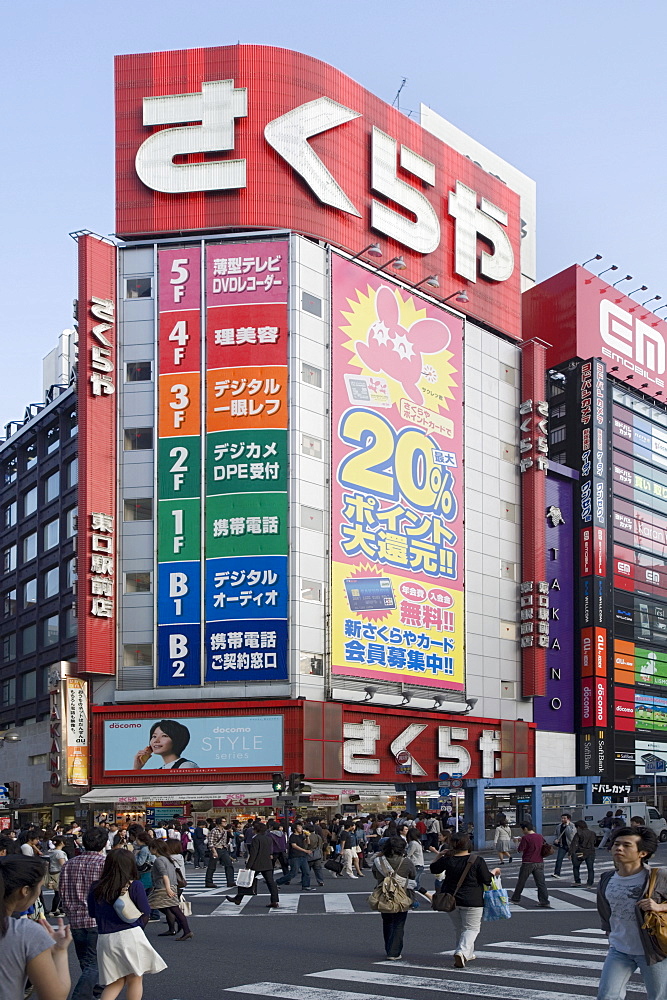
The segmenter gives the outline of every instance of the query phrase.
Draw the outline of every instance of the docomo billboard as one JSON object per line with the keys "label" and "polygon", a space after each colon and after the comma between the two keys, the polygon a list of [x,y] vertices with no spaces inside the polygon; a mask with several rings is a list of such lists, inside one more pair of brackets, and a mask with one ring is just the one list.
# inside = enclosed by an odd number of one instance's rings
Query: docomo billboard
{"label": "docomo billboard", "polygon": [[288,229],[324,240],[355,253],[381,238],[386,259],[402,253],[407,265],[405,280],[415,282],[437,272],[443,297],[465,286],[470,300],[466,312],[513,337],[520,338],[520,211],[518,195],[496,178],[331,66],[297,52],[265,46],[237,46],[124,56],[116,58],[117,232],[125,237],[176,232],[232,229]]}
{"label": "docomo billboard", "polygon": [[117,592],[115,575],[116,465],[116,247],[105,240],[88,235],[78,237],[78,297],[79,341],[77,400],[79,432],[78,532],[77,549],[78,582],[77,587],[78,651],[77,672],[82,673],[115,674],[116,612]]}
{"label": "docomo billboard", "polygon": [[333,674],[405,682],[411,685],[464,690],[463,623],[463,474],[462,321],[362,268],[333,255],[332,524],[331,670]]}

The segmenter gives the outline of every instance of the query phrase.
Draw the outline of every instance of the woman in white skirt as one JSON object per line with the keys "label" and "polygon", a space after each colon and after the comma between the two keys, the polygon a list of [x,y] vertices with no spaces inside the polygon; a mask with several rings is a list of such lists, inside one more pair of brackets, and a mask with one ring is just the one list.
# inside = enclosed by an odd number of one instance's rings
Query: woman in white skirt
{"label": "woman in white skirt", "polygon": [[[89,915],[96,920],[98,933],[97,956],[100,983],[105,986],[100,1000],[116,1000],[123,988],[127,986],[127,1000],[141,1000],[143,992],[143,974],[160,972],[168,966],[148,942],[143,929],[150,914],[150,908],[144,887],[139,879],[133,854],[123,850],[112,849],[107,856],[101,878],[91,887],[87,901]],[[115,904],[123,896],[122,904],[116,909]],[[124,910],[122,917],[118,909]]]}
{"label": "woman in white skirt", "polygon": [[501,818],[496,827],[494,841],[494,845],[499,857],[500,864],[504,864],[504,857],[507,856],[509,865],[512,859],[511,853],[512,837],[511,829],[505,817]]}

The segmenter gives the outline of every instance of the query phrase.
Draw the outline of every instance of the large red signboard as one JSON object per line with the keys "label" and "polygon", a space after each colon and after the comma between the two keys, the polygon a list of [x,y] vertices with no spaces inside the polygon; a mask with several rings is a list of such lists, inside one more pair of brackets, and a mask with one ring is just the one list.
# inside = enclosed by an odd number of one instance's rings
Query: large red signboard
{"label": "large red signboard", "polygon": [[122,56],[116,59],[117,232],[126,238],[175,232],[218,232],[225,229],[289,229],[327,241],[355,253],[379,239],[386,261],[401,254],[408,268],[401,275],[413,283],[437,273],[443,298],[465,287],[470,300],[465,312],[512,336],[520,338],[520,215],[518,194],[331,66],[302,54],[272,47],[237,45],[226,47]]}
{"label": "large red signboard", "polygon": [[77,567],[78,671],[82,673],[115,674],[115,642],[117,593],[115,569],[116,523],[116,247],[100,238],[84,235],[78,239],[78,308],[79,330],[78,386],[79,462]]}

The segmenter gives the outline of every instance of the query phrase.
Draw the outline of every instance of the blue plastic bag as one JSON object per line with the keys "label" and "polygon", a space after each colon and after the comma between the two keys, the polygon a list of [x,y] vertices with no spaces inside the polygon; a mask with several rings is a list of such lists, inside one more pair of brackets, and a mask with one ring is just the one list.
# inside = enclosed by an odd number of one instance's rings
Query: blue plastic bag
{"label": "blue plastic bag", "polygon": [[494,921],[504,919],[508,919],[512,916],[507,892],[503,889],[502,884],[499,878],[493,878],[490,887],[485,889],[484,896],[483,921]]}

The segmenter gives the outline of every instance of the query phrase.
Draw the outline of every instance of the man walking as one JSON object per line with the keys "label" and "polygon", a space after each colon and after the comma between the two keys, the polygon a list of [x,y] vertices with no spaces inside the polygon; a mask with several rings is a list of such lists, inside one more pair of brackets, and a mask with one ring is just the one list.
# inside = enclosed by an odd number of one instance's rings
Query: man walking
{"label": "man walking", "polygon": [[554,871],[551,876],[556,879],[560,879],[563,859],[570,854],[570,847],[573,839],[577,831],[571,820],[571,816],[568,812],[561,815],[561,822],[557,829],[554,844],[557,848],[557,856]]}
{"label": "man walking", "polygon": [[77,957],[81,970],[81,975],[73,990],[71,1000],[90,1000],[101,994],[102,988],[95,989],[98,982],[97,949],[98,934],[96,921],[88,915],[87,898],[91,885],[100,878],[104,867],[108,840],[108,831],[98,827],[94,827],[83,834],[84,853],[68,860],[61,869],[59,887],[61,898],[61,906],[68,918]]}
{"label": "man walking", "polygon": [[655,883],[648,899],[647,892],[652,871],[646,863],[655,852],[658,845],[656,834],[648,827],[633,828],[623,827],[614,832],[611,849],[615,870],[603,872],[598,888],[597,905],[603,929],[608,934],[609,950],[603,965],[598,993],[598,1000],[616,1000],[624,995],[631,976],[637,969],[641,974],[649,1000],[659,1000],[667,995],[667,959],[649,932],[642,927],[646,912],[667,913],[667,870],[658,867]]}
{"label": "man walking", "polygon": [[205,825],[205,821],[199,820],[192,833],[194,849],[194,868],[201,868],[205,859],[206,849],[206,836],[204,831]]}
{"label": "man walking", "polygon": [[355,839],[353,831],[354,826],[353,822],[348,820],[344,822],[344,826],[339,836],[339,842],[341,850],[341,855],[344,865],[342,873],[350,878],[358,878],[358,875],[354,873],[352,869],[353,861],[353,848],[355,845]]}
{"label": "man walking", "polygon": [[227,883],[227,887],[234,887],[235,882],[233,862],[229,852],[229,841],[230,833],[226,827],[226,821],[222,818],[217,818],[208,838],[209,858],[205,879],[205,888],[215,888],[213,878],[218,862],[224,866]]}
{"label": "man walking", "polygon": [[522,854],[522,861],[519,871],[517,884],[510,902],[518,903],[529,876],[532,874],[537,887],[539,907],[550,908],[549,898],[544,875],[544,864],[542,850],[546,842],[542,836],[534,831],[532,824],[525,821],[520,825],[523,833],[518,845],[518,852]]}
{"label": "man walking", "polygon": [[605,848],[611,836],[614,823],[614,818],[612,810],[608,810],[605,817],[600,821],[599,825],[604,831],[602,839],[599,845],[600,849]]}
{"label": "man walking", "polygon": [[[269,908],[279,909],[279,895],[277,886],[274,879],[272,855],[273,841],[267,830],[266,824],[262,822],[255,822],[254,827],[256,833],[249,846],[249,854],[245,867],[262,875],[270,893],[270,899]],[[226,896],[227,901],[240,905],[243,895],[252,894],[256,891],[255,885],[247,889],[238,888],[235,897]]]}
{"label": "man walking", "polygon": [[293,829],[288,841],[289,853],[288,858],[290,866],[289,872],[276,881],[277,886],[289,884],[299,871],[301,875],[301,887],[303,891],[316,891],[310,887],[310,878],[309,859],[311,853],[307,845],[307,836],[304,832],[302,822],[297,820],[293,825]]}

